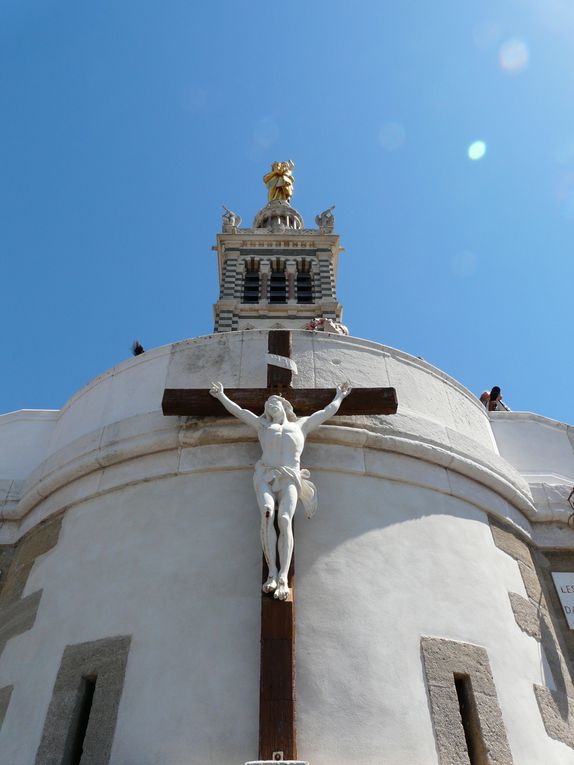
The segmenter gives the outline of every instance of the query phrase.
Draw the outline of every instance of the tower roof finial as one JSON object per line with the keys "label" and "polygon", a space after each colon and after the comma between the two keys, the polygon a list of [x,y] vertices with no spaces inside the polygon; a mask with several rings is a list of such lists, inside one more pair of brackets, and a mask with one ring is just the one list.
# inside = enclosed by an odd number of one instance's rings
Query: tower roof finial
{"label": "tower roof finial", "polygon": [[279,162],[273,162],[271,171],[264,176],[263,180],[267,187],[268,191],[268,202],[279,200],[289,202],[293,194],[294,180],[292,172],[295,163],[291,160]]}

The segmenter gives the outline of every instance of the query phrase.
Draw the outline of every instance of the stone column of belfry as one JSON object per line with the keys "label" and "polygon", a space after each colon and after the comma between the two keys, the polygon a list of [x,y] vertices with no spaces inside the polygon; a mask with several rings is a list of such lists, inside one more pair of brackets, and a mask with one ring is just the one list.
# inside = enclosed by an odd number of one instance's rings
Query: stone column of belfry
{"label": "stone column of belfry", "polygon": [[269,260],[265,259],[260,261],[260,303],[268,303],[269,283],[270,268],[270,264]]}
{"label": "stone column of belfry", "polygon": [[313,298],[315,302],[322,299],[323,295],[320,274],[320,269],[318,261],[315,258],[311,263],[310,269],[311,273],[312,281]]}
{"label": "stone column of belfry", "polygon": [[295,287],[297,268],[297,263],[293,260],[288,260],[286,263],[287,291],[287,302],[291,304],[296,303],[296,285]]}
{"label": "stone column of belfry", "polygon": [[245,278],[246,268],[246,264],[245,260],[239,260],[235,276],[234,292],[234,296],[237,300],[242,298],[243,287]]}

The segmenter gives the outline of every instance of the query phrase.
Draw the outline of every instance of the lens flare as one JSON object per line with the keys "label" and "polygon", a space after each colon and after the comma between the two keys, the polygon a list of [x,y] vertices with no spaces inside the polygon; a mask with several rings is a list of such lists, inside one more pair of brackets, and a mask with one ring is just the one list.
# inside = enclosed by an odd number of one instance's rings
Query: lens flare
{"label": "lens flare", "polygon": [[468,148],[468,155],[469,159],[474,160],[479,160],[483,158],[486,152],[486,146],[485,142],[479,140],[472,143]]}
{"label": "lens flare", "polygon": [[524,41],[516,38],[510,39],[503,43],[499,51],[499,59],[501,67],[507,72],[511,74],[517,74],[521,72],[528,66],[529,60],[529,52],[528,47]]}
{"label": "lens flare", "polygon": [[386,122],[381,128],[379,132],[379,141],[383,149],[390,151],[394,151],[400,148],[405,143],[406,137],[406,133],[404,128],[399,122]]}
{"label": "lens flare", "polygon": [[454,255],[451,259],[451,268],[455,275],[463,278],[471,276],[475,272],[477,265],[477,258],[475,254],[468,250],[464,250]]}

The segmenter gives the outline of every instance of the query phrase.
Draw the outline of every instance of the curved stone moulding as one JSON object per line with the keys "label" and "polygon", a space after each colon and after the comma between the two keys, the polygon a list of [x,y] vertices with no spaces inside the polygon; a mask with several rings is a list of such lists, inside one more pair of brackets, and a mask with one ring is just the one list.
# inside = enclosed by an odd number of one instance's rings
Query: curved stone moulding
{"label": "curved stone moulding", "polygon": [[[58,414],[56,445],[63,446],[73,441],[69,434],[83,435],[94,430],[96,426],[109,424],[125,417],[126,379],[143,371],[140,366],[145,364],[146,391],[139,403],[140,411],[128,411],[128,416],[147,413],[157,409],[164,388],[172,385],[172,372],[183,371],[188,387],[208,387],[214,379],[221,377],[227,387],[264,385],[267,330],[254,329],[188,339],[152,350],[124,362],[100,375],[73,395]],[[357,376],[349,382],[359,387],[366,384],[379,385],[396,385],[402,371],[409,377],[401,383],[401,397],[400,412],[424,419],[422,404],[437,422],[448,421],[453,407],[457,409],[457,423],[466,426],[469,414],[475,415],[474,424],[481,426],[485,433],[490,430],[488,416],[479,401],[461,383],[427,362],[402,351],[366,339],[291,329],[296,356],[300,356],[298,385],[312,387],[327,380],[335,386],[344,375]],[[432,385],[434,393],[443,392],[430,405],[428,398],[421,399],[417,393],[424,390]],[[224,370],[220,367],[222,354],[235,362]],[[80,421],[86,430],[79,433],[78,416],[74,411],[82,405]],[[261,363],[254,364],[253,359],[259,357],[261,351]],[[491,440],[492,453],[498,451]],[[256,384],[257,374],[262,378]]]}
{"label": "curved stone moulding", "polygon": [[[251,469],[257,458],[254,434],[231,419],[165,418],[157,408],[165,385],[183,380],[189,387],[203,387],[211,382],[213,369],[221,370],[224,378],[240,386],[261,384],[260,377],[265,375],[266,329],[193,338],[158,348],[108,370],[75,394],[58,414],[49,414],[56,422],[46,459],[23,480],[6,479],[0,487],[0,541],[13,542],[39,520],[89,498],[137,481],[155,480],[186,472]],[[564,534],[570,511],[558,497],[550,503],[499,455],[487,414],[478,400],[457,381],[424,360],[369,340],[295,330],[291,331],[299,370],[297,386],[335,385],[345,377],[358,386],[391,383],[401,388],[399,412],[392,417],[341,417],[312,434],[302,460],[314,470],[372,475],[423,486],[467,499],[481,509],[509,520],[526,536],[531,536],[530,522],[559,524]],[[248,445],[248,453],[229,455],[226,465],[211,464],[206,449],[234,444]],[[126,405],[126,395],[135,379],[144,383]],[[400,466],[389,457],[384,460],[382,454],[402,456]],[[356,451],[352,458],[336,446]],[[320,445],[337,456],[322,454]],[[198,459],[188,457],[192,449]]]}
{"label": "curved stone moulding", "polygon": [[250,761],[245,763],[245,765],[309,765],[309,761],[291,760],[258,760],[256,761]]}
{"label": "curved stone moulding", "polygon": [[[69,446],[81,444],[80,452],[89,451],[87,443],[77,441],[81,438],[91,439],[93,449],[100,446],[101,429],[107,427],[120,429],[133,418],[154,413],[160,418],[159,405],[165,386],[209,387],[213,379],[222,379],[226,386],[253,387],[264,385],[266,370],[267,330],[251,330],[204,336],[186,340],[149,351],[104,372],[74,394],[59,412],[16,412],[0,416],[0,429],[12,422],[12,429],[21,422],[29,420],[32,430],[27,436],[34,444],[32,459],[30,449],[20,456],[19,470],[7,469],[3,483],[15,478],[30,481],[41,459],[48,460],[54,454],[57,462],[62,462],[61,451]],[[400,409],[393,422],[381,426],[394,432],[399,428],[443,443],[448,447],[452,441],[468,439],[497,454],[487,414],[473,395],[460,383],[421,359],[369,340],[292,329],[295,356],[299,359],[298,386],[315,387],[320,384],[334,387],[345,378],[356,386],[399,385],[401,392]],[[51,434],[38,433],[38,422],[48,419],[52,421]],[[6,434],[6,443],[11,443],[13,432]],[[46,475],[46,465],[42,464],[39,469]]]}
{"label": "curved stone moulding", "polygon": [[[0,542],[13,542],[44,518],[91,498],[137,482],[163,479],[178,474],[235,470],[251,470],[258,455],[256,437],[247,427],[230,419],[203,419],[172,422],[156,412],[112,424],[78,439],[51,456],[37,468],[25,483],[19,501],[4,505]],[[338,472],[373,476],[427,487],[443,493],[461,497],[485,511],[506,519],[525,536],[531,537],[530,522],[543,520],[533,504],[527,486],[513,468],[497,458],[498,471],[489,463],[486,451],[482,462],[477,456],[480,449],[472,456],[403,433],[399,436],[372,432],[364,428],[339,425],[324,425],[310,437],[304,456],[305,464],[317,472]],[[222,447],[240,447],[226,451]]]}

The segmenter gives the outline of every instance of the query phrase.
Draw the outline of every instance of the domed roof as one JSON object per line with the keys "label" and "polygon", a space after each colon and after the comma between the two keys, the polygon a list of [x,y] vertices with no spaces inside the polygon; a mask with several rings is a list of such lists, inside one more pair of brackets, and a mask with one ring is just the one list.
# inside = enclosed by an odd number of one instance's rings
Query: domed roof
{"label": "domed roof", "polygon": [[286,229],[294,229],[296,230],[304,228],[304,224],[301,214],[296,210],[285,200],[274,200],[270,202],[256,214],[253,224],[253,228],[263,228],[278,231]]}

